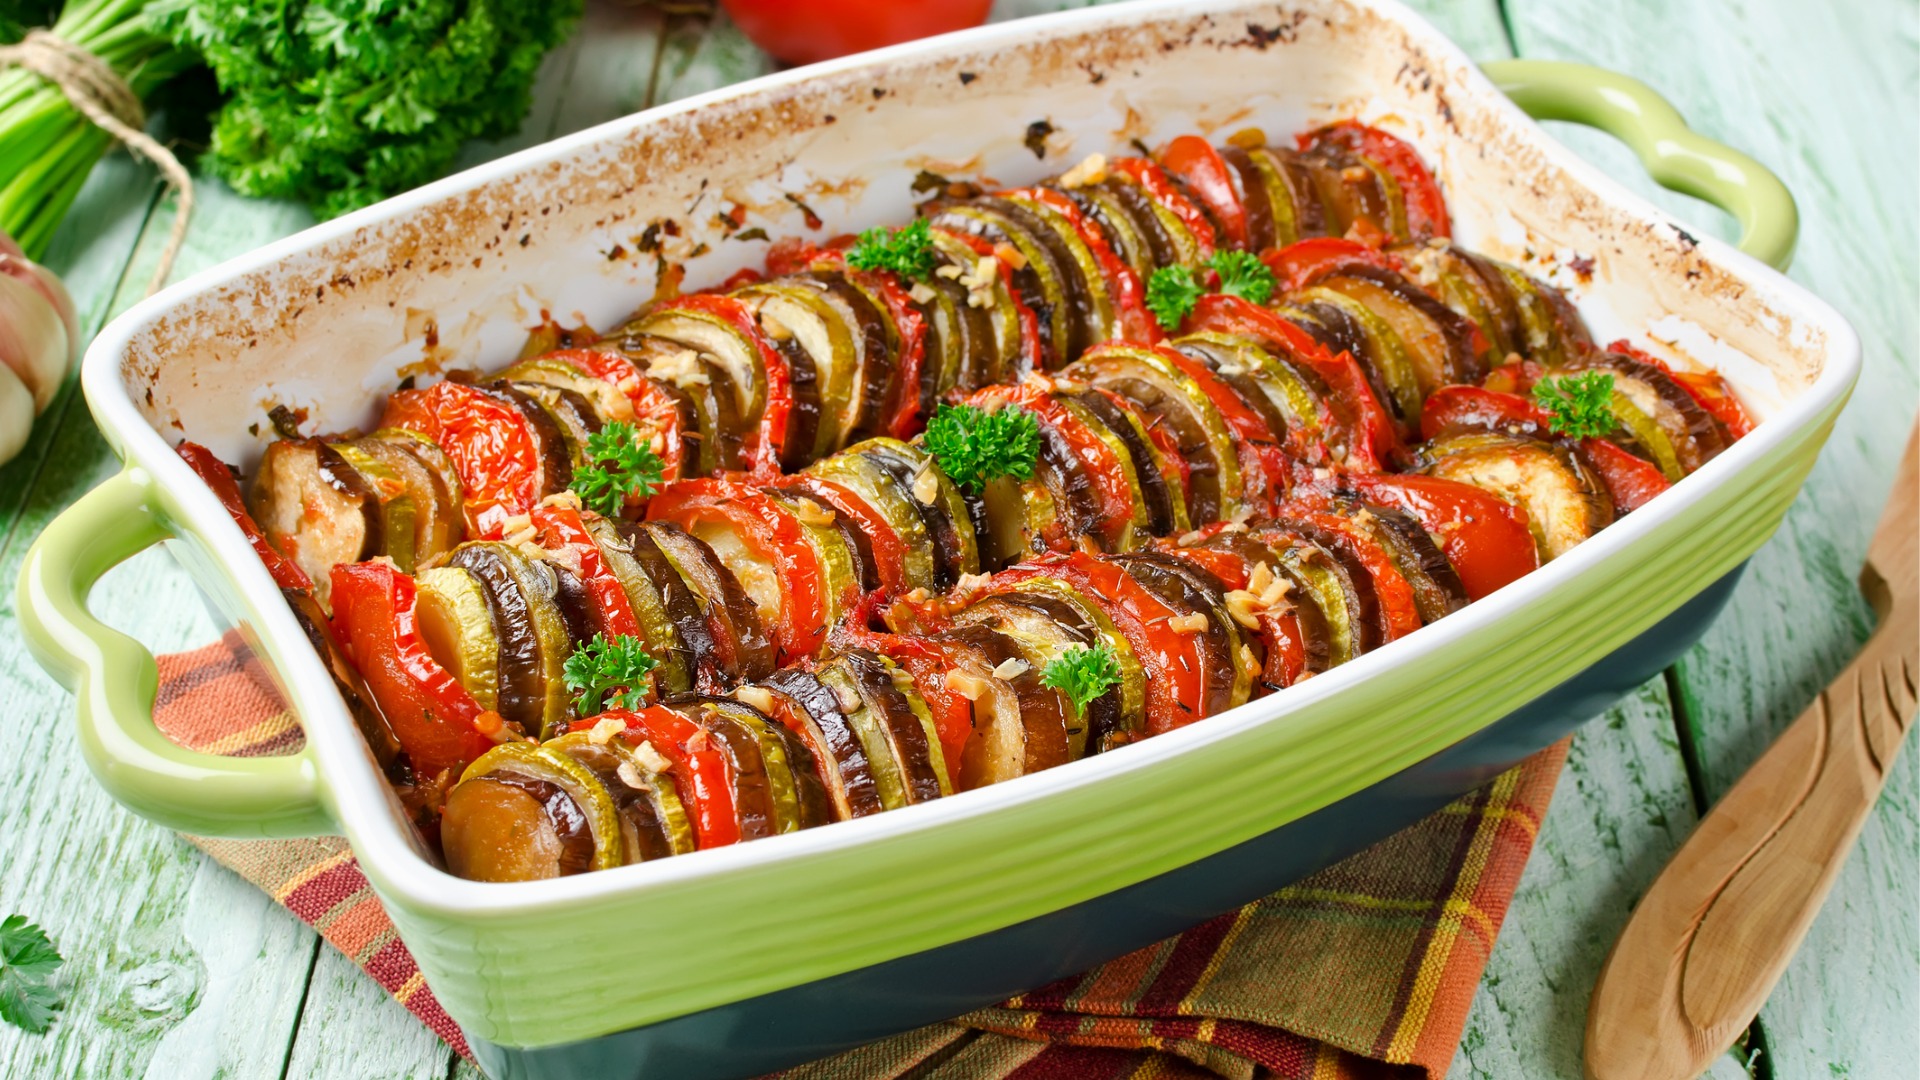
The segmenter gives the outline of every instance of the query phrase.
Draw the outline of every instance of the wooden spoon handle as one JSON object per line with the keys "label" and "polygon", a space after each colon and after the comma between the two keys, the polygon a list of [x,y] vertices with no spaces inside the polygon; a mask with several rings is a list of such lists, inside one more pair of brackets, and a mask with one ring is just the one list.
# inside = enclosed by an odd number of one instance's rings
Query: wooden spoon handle
{"label": "wooden spoon handle", "polygon": [[1690,1080],[1703,1072],[1755,1016],[1810,927],[1884,784],[1914,711],[1920,670],[1920,598],[1915,576],[1914,512],[1919,431],[1915,433],[1862,582],[1883,618],[1864,650],[1708,813],[1635,910],[1600,974],[1589,1009],[1585,1053],[1588,1080]]}

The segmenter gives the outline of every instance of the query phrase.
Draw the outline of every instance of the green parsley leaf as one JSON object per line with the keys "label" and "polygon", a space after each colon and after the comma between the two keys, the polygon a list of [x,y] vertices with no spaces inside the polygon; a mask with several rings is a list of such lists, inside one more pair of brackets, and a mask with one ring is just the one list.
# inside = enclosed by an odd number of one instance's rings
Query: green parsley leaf
{"label": "green parsley leaf", "polygon": [[1549,414],[1549,426],[1555,432],[1574,438],[1602,437],[1612,431],[1617,423],[1612,407],[1615,380],[1611,373],[1591,371],[1579,374],[1542,379],[1533,388],[1534,401]]}
{"label": "green parsley leaf", "polygon": [[889,270],[909,280],[926,280],[934,270],[935,252],[929,220],[918,217],[914,222],[900,229],[890,231],[882,226],[863,231],[846,257],[848,265],[861,270]]}
{"label": "green parsley leaf", "polygon": [[63,1004],[58,988],[51,984],[51,979],[64,961],[45,932],[21,915],[10,915],[0,920],[0,1018],[31,1033],[44,1033]]}
{"label": "green parsley leaf", "polygon": [[140,13],[157,34],[206,60],[225,100],[212,123],[210,145],[200,162],[244,195],[305,200],[322,217],[331,217],[418,186],[447,172],[470,139],[502,138],[517,132],[530,106],[533,83],[545,53],[565,40],[583,9],[582,0],[519,3],[505,0],[307,0],[295,3],[236,3],[229,0],[155,0]]}
{"label": "green parsley leaf", "polygon": [[570,487],[588,508],[606,517],[618,517],[629,499],[644,499],[656,490],[662,479],[664,464],[647,443],[641,440],[632,424],[616,421],[607,424],[588,438],[585,448],[586,463],[575,469]]}
{"label": "green parsley leaf", "polygon": [[1238,297],[1262,306],[1270,301],[1275,292],[1275,280],[1272,271],[1254,253],[1222,249],[1214,252],[1209,264],[1219,276],[1220,282],[1217,291],[1222,294]]}
{"label": "green parsley leaf", "polygon": [[1109,644],[1103,642],[1092,648],[1078,646],[1066,649],[1042,670],[1042,683],[1061,692],[1071,700],[1077,713],[1082,713],[1088,705],[1120,681],[1117,657]]}
{"label": "green parsley leaf", "polygon": [[593,639],[578,646],[563,664],[563,674],[567,688],[575,693],[574,704],[579,716],[592,716],[603,711],[602,700],[607,699],[607,707],[634,709],[644,706],[651,681],[651,673],[658,663],[645,649],[641,639],[632,635],[620,635],[610,641],[600,632]]}
{"label": "green parsley leaf", "polygon": [[943,473],[958,486],[976,492],[983,490],[987,482],[1002,476],[1022,481],[1031,477],[1040,445],[1037,419],[1024,408],[1010,407],[989,412],[970,405],[941,405],[921,436],[925,447]]}
{"label": "green parsley leaf", "polygon": [[1166,330],[1176,330],[1192,311],[1204,291],[1193,271],[1189,267],[1175,265],[1156,269],[1148,280],[1146,303],[1158,323]]}

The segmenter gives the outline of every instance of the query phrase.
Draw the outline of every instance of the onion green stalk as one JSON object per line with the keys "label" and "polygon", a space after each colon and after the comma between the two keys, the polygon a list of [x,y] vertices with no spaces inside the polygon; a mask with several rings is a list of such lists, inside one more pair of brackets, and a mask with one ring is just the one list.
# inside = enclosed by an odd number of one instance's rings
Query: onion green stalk
{"label": "onion green stalk", "polygon": [[[0,171],[0,232],[10,233],[32,259],[43,257],[51,237],[95,165],[114,146],[114,139],[78,112],[59,88],[30,72],[16,69],[0,72],[0,161],[26,163],[9,175]],[[99,58],[127,81],[134,94],[144,100],[171,78],[199,62],[193,53],[178,47],[152,25],[146,13],[146,0],[71,0],[50,28],[52,33]]]}

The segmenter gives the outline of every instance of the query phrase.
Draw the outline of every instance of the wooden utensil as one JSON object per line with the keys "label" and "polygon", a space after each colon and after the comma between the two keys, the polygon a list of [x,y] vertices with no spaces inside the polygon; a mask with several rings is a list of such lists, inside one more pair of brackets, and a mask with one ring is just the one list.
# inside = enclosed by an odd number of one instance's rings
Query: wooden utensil
{"label": "wooden utensil", "polygon": [[1701,1074],[1757,1014],[1819,910],[1887,778],[1888,770],[1914,715],[1920,675],[1920,514],[1920,425],[1910,436],[1894,490],[1869,549],[1860,586],[1881,620],[1861,653],[1709,812],[1642,899],[1601,971],[1589,1009],[1584,1051],[1588,1080],[1688,1080]]}

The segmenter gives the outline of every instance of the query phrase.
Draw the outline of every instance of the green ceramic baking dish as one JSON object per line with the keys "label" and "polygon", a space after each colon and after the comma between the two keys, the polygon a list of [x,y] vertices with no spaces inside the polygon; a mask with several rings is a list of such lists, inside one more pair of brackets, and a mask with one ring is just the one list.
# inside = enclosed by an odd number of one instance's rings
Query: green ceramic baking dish
{"label": "green ceramic baking dish", "polygon": [[[1479,71],[1434,29],[1382,0],[1314,0],[1291,6],[1216,1],[1116,5],[986,28],[758,80],[640,114],[504,159],[291,238],[178,285],[114,321],[88,352],[82,379],[92,410],[127,467],[52,524],[26,560],[19,611],[36,654],[77,693],[81,746],[104,787],[137,812],[184,831],[236,836],[344,833],[437,996],[501,1076],[743,1076],[950,1013],[1109,957],[1265,892],[1364,844],[1548,741],[1663,664],[1706,625],[1743,560],[1773,532],[1811,465],[1858,372],[1857,338],[1836,313],[1779,274],[1797,230],[1790,196],[1757,164],[1691,134],[1644,86],[1594,70],[1511,61]],[[800,196],[829,235],[908,216],[910,178],[934,162],[961,162],[1008,184],[1045,174],[1065,156],[1232,124],[1287,131],[1354,116],[1409,137],[1444,181],[1462,243],[1551,278],[1572,294],[1601,341],[1623,337],[1674,362],[1719,369],[1761,420],[1753,433],[1669,492],[1559,560],[1470,608],[1334,671],[1206,722],[1045,773],[890,814],[657,863],[545,882],[496,886],[454,879],[416,842],[293,616],[218,504],[169,449],[187,437],[249,467],[264,443],[247,429],[269,401],[303,408],[324,427],[364,426],[398,373],[507,358],[542,309],[604,326],[653,291],[653,259],[608,257],[653,221],[676,220],[689,281],[710,282],[764,257],[764,245],[708,236],[720,199],[746,205],[772,236],[809,232],[787,195]],[[88,587],[119,559],[165,540],[274,671],[308,735],[298,756],[243,760],[203,757],[171,747],[152,726],[155,665],[145,649],[86,614]],[[1499,90],[1537,114],[1601,125],[1632,143],[1661,181],[1719,202],[1741,219],[1747,253],[1690,234],[1559,147]],[[1021,137],[1041,117],[1056,129],[1056,160],[1036,160]]]}

